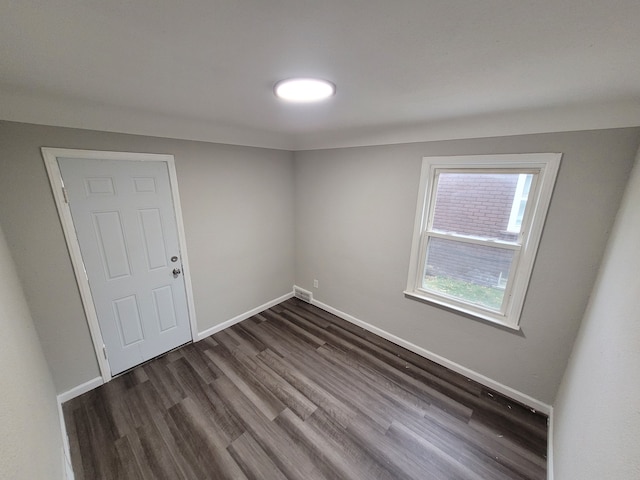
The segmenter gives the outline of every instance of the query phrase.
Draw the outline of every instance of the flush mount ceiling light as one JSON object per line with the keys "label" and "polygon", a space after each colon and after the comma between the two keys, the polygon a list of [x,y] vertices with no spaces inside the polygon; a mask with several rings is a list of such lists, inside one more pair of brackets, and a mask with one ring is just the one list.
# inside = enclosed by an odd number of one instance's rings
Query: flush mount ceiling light
{"label": "flush mount ceiling light", "polygon": [[334,84],[325,80],[310,78],[292,78],[280,81],[274,86],[274,92],[277,97],[287,101],[303,103],[319,101],[330,97],[335,94],[336,88]]}

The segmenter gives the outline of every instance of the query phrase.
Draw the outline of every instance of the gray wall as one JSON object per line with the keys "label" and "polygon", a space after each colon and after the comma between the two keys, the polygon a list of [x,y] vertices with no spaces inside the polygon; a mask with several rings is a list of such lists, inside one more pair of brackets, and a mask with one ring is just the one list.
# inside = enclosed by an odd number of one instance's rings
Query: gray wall
{"label": "gray wall", "polygon": [[640,151],[634,172],[627,188],[591,300],[575,343],[572,355],[561,385],[555,407],[554,432],[554,472],[557,479],[599,480],[604,479],[640,479],[640,413],[639,409],[640,389],[640,326],[639,318],[640,304],[640,193]]}
{"label": "gray wall", "polygon": [[[58,392],[63,392],[99,375],[75,280],[39,148],[43,146],[175,154],[199,328],[205,330],[291,291],[293,282],[313,291],[317,299],[400,337],[546,403],[552,403],[585,307],[640,139],[640,129],[622,129],[407,144],[291,153],[281,151],[5,122],[0,122],[0,219]],[[424,155],[445,155],[563,151],[564,156],[523,313],[520,334],[403,297],[406,281],[421,161]],[[313,279],[319,279],[319,289],[313,289]]]}
{"label": "gray wall", "polygon": [[[295,153],[296,211],[296,284],[313,291],[316,299],[430,351],[549,404],[553,401],[592,288],[605,245],[640,139],[640,129],[617,129],[408,144],[300,152]],[[521,333],[507,330],[404,297],[422,156],[561,151],[564,155],[521,320]],[[319,289],[313,289],[313,279],[319,280]]]}
{"label": "gray wall", "polygon": [[174,154],[175,158],[193,285],[199,332],[207,329],[290,292],[294,281],[293,246],[293,157],[291,152],[264,149],[24,124],[2,121],[0,125],[0,224],[4,230],[58,393],[100,376],[73,272],[40,150],[41,146],[69,148]]}
{"label": "gray wall", "polygon": [[0,478],[9,480],[54,479],[63,478],[63,452],[55,389],[20,285],[15,270],[4,236],[0,227],[0,324],[0,366],[0,471]]}

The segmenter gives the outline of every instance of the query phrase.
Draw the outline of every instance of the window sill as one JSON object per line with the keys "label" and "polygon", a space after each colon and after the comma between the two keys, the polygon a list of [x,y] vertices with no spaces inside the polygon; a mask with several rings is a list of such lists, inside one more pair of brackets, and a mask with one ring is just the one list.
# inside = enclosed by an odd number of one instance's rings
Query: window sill
{"label": "window sill", "polygon": [[521,329],[519,325],[514,325],[501,320],[488,313],[484,313],[452,303],[434,298],[425,296],[412,291],[403,291],[405,297],[412,300],[416,300],[425,303],[441,308],[445,309],[454,313],[461,314],[468,317],[490,323],[495,326],[501,327],[513,331],[520,331]]}

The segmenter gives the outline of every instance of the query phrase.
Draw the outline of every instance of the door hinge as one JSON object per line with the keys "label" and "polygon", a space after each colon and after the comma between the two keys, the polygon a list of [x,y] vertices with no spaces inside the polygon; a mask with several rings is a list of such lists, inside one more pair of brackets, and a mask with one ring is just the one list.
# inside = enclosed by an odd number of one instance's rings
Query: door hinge
{"label": "door hinge", "polygon": [[102,347],[104,357],[106,361],[108,359],[106,347],[107,346],[103,345],[103,349]]}
{"label": "door hinge", "polygon": [[69,204],[69,200],[67,191],[65,187],[62,187],[62,191],[65,203]]}

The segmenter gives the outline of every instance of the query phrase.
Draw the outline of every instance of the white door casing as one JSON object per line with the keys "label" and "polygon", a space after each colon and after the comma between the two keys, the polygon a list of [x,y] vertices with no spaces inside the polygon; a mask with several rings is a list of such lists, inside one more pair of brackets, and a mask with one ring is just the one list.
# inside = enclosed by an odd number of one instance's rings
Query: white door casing
{"label": "white door casing", "polygon": [[107,381],[114,375],[187,342],[196,336],[195,317],[173,157],[169,155],[159,155],[42,148],[43,154],[74,266],[103,379]]}

